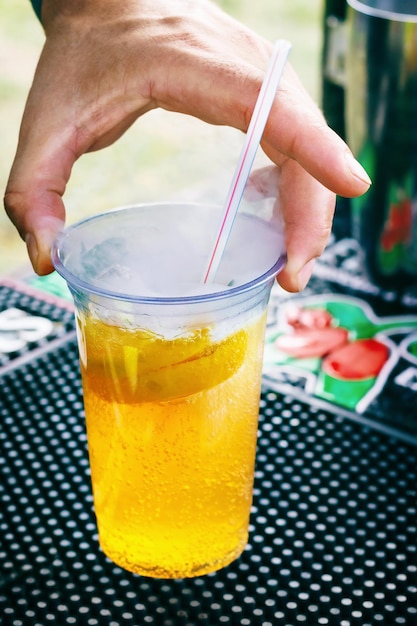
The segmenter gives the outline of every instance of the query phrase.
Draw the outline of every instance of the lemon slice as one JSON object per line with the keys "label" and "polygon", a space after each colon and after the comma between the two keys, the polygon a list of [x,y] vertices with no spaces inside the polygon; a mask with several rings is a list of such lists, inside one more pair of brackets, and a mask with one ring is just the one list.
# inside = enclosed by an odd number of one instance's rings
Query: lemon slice
{"label": "lemon slice", "polygon": [[212,342],[210,328],[200,329],[187,336],[169,340],[146,331],[132,331],[104,325],[94,320],[88,320],[85,328],[87,351],[87,364],[82,366],[83,374],[94,391],[104,398],[126,403],[153,402],[161,402],[190,395],[214,386],[230,377],[241,367],[247,351],[248,335],[245,330],[238,331],[222,341]]}

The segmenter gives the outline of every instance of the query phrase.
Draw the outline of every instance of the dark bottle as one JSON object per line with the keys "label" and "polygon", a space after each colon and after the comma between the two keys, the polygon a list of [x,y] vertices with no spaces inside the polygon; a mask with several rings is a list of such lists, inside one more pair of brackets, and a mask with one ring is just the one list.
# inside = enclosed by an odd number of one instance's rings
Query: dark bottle
{"label": "dark bottle", "polygon": [[346,99],[346,130],[347,140],[356,156],[368,172],[374,184],[365,195],[352,201],[352,235],[360,242],[365,265],[372,280],[383,287],[399,290],[411,284],[417,284],[417,4],[415,0],[348,0],[347,24]]}

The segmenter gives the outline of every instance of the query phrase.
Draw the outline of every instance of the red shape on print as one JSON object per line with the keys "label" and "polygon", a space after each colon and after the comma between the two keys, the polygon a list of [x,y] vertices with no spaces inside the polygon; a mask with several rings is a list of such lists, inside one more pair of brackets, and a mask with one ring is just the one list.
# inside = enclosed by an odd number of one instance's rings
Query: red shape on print
{"label": "red shape on print", "polygon": [[323,364],[323,371],[334,377],[350,380],[360,380],[377,376],[389,357],[389,350],[386,345],[374,339],[362,339],[345,345],[335,350],[324,359]]}
{"label": "red shape on print", "polygon": [[404,199],[399,202],[390,206],[388,218],[384,226],[384,229],[381,235],[381,246],[384,251],[389,252],[397,245],[401,243],[407,243],[412,235],[412,224],[413,220],[412,211],[412,203],[410,199]]}

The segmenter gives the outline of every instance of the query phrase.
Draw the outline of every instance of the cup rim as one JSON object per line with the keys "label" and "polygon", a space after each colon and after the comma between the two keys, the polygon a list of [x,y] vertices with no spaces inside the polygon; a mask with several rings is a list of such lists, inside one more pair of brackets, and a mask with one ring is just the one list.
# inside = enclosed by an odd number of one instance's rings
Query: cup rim
{"label": "cup rim", "polygon": [[80,220],[62,230],[56,238],[52,246],[51,253],[52,262],[56,271],[67,283],[70,289],[79,290],[98,296],[131,303],[142,304],[157,304],[172,305],[211,302],[243,294],[259,287],[273,278],[282,270],[287,260],[285,252],[280,255],[277,260],[271,267],[258,277],[246,283],[218,291],[194,295],[184,296],[139,296],[121,292],[117,292],[94,285],[80,278],[66,267],[60,256],[60,248],[63,241],[74,231],[85,224],[115,213],[138,207],[156,207],[165,204],[175,206],[192,206],[211,207],[219,206],[200,202],[158,201],[160,202],[139,203],[124,205]]}

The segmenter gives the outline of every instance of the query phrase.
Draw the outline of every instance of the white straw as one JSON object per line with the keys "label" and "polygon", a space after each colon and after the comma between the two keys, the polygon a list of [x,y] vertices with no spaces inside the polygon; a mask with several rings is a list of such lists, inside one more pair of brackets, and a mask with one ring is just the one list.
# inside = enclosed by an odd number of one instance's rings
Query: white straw
{"label": "white straw", "polygon": [[247,180],[251,170],[278,87],[287,58],[292,45],[286,40],[278,40],[275,45],[251,119],[246,136],[245,142],[231,183],[225,205],[222,221],[204,278],[204,283],[209,283],[213,281],[223,254],[240,204]]}

